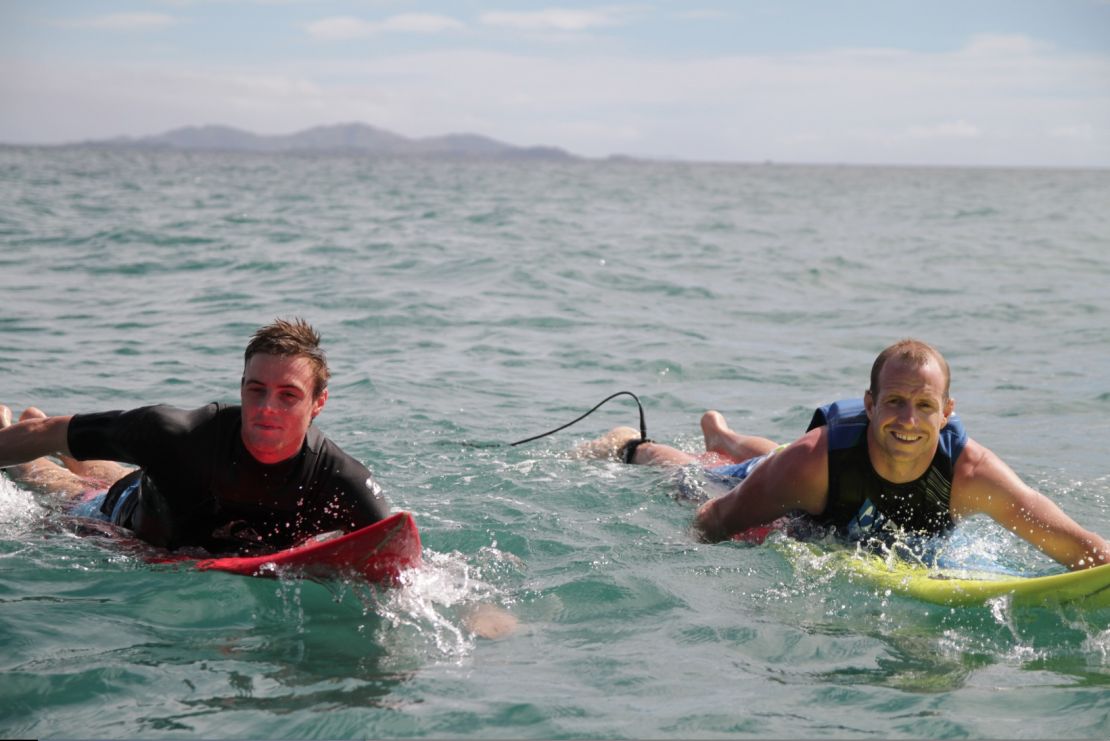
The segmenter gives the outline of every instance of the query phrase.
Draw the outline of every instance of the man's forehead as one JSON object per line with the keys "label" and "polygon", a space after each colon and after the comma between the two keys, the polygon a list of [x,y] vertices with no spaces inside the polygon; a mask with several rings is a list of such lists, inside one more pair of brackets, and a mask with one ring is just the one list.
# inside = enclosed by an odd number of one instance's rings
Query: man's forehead
{"label": "man's forehead", "polygon": [[893,359],[884,365],[879,376],[879,393],[889,390],[908,390],[933,391],[939,395],[943,392],[944,382],[943,370],[933,361],[929,360],[924,363],[917,363],[901,359]]}
{"label": "man's forehead", "polygon": [[300,386],[307,385],[312,379],[312,368],[308,359],[301,356],[280,356],[264,354],[255,354],[248,360],[244,370],[244,379],[249,382],[277,382]]}

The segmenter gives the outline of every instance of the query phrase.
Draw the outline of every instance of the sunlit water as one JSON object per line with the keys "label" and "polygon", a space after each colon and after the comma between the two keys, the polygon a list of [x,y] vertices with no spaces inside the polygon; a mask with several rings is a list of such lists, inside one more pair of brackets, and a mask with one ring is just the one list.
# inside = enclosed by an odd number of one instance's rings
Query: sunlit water
{"label": "sunlit water", "polygon": [[[276,316],[304,315],[323,332],[335,377],[321,429],[374,470],[396,508],[414,512],[425,544],[425,566],[398,588],[245,578],[152,564],[103,540],[77,537],[46,501],[0,477],[0,736],[336,738],[371,737],[1105,737],[1110,717],[1110,614],[1073,608],[1015,609],[1004,601],[953,610],[873,591],[776,536],[765,546],[695,544],[688,531],[692,506],[675,501],[671,473],[569,458],[567,450],[617,424],[637,424],[635,405],[619,399],[567,431],[518,448],[501,445],[561,425],[616,390],[631,389],[644,400],[650,436],[696,452],[700,412],[717,407],[735,427],[786,441],[801,433],[815,405],[861,392],[876,351],[910,334],[937,343],[953,366],[953,394],[969,431],[1086,526],[1110,535],[1110,476],[1104,455],[1109,432],[1110,172],[953,170],[613,163],[457,163],[228,155],[136,154],[0,149],[0,402],[58,413],[236,399],[242,349],[252,330]],[[1058,567],[988,522],[972,521],[958,533],[967,555],[1027,573],[1050,573]],[[516,633],[495,642],[474,636],[466,617],[484,604],[504,609],[520,620]]]}

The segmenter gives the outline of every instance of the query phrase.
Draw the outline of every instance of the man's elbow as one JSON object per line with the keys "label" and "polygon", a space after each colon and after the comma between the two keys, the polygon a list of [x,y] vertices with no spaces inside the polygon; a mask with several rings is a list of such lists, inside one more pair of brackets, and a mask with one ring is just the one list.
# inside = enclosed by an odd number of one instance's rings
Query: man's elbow
{"label": "man's elbow", "polygon": [[1098,567],[1110,563],[1110,545],[1102,537],[1090,532],[1088,537],[1084,539],[1085,553],[1073,563],[1067,564],[1069,569],[1074,571]]}
{"label": "man's elbow", "polygon": [[718,509],[719,500],[713,499],[701,505],[696,512],[693,523],[693,529],[696,536],[700,541],[710,543],[722,541],[726,536],[722,531]]}

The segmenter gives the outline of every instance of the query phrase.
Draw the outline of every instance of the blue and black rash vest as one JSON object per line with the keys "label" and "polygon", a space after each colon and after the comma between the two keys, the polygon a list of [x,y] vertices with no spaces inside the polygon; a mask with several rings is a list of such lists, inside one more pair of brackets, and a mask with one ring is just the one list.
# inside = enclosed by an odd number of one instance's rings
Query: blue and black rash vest
{"label": "blue and black rash vest", "polygon": [[946,426],[940,431],[937,449],[931,465],[922,476],[910,482],[895,485],[876,474],[869,457],[867,443],[868,419],[862,399],[838,401],[817,409],[807,430],[828,426],[829,493],[825,512],[816,519],[854,540],[876,537],[898,530],[921,535],[933,535],[945,532],[952,526],[949,504],[955,465],[968,439],[962,423],[955,414],[950,415]]}

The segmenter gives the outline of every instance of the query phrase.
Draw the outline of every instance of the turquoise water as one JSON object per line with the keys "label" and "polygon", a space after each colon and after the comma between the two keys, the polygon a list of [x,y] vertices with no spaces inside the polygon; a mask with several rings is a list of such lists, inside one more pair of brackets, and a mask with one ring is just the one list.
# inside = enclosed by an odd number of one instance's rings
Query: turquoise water
{"label": "turquoise water", "polygon": [[[523,447],[496,447],[563,424],[615,391],[628,388],[644,400],[650,436],[697,451],[699,413],[719,408],[736,428],[788,441],[801,432],[814,405],[862,391],[875,352],[906,335],[937,343],[953,367],[953,394],[970,432],[1087,527],[1110,535],[1110,481],[1105,454],[1110,422],[1110,210],[1110,172],[602,163],[453,163],[334,158],[0,149],[0,402],[66,413],[166,402],[186,406],[236,398],[242,348],[253,329],[276,316],[304,315],[323,332],[335,377],[321,429],[374,470],[395,507],[413,511],[423,533],[426,566],[399,589],[243,578],[148,564],[103,542],[71,535],[46,501],[0,477],[0,736],[289,738],[1104,737],[1110,724],[1110,616],[1103,611],[995,606],[954,610],[888,596],[791,558],[785,545],[697,545],[688,533],[691,507],[674,501],[668,472],[569,458],[565,452],[616,424],[637,424],[635,406],[616,400],[571,429]],[[1055,565],[988,522],[972,521],[959,533],[969,550],[1032,573],[1051,573]],[[520,628],[501,641],[476,638],[465,618],[484,603],[512,612]]]}

